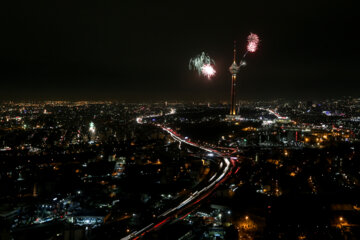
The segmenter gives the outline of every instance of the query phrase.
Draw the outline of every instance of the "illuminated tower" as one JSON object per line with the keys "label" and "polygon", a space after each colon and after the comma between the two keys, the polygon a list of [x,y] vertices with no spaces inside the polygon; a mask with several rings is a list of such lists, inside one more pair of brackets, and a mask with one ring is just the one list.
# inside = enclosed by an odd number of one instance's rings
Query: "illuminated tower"
{"label": "illuminated tower", "polygon": [[91,141],[95,141],[96,139],[96,128],[94,123],[92,122],[90,122],[89,127],[90,139]]}
{"label": "illuminated tower", "polygon": [[229,70],[232,75],[231,93],[231,102],[230,115],[236,115],[236,100],[235,95],[236,91],[236,78],[238,71],[239,73],[240,65],[237,65],[236,60],[236,41],[234,41],[234,60],[232,64],[229,68]]}
{"label": "illuminated tower", "polygon": [[38,195],[37,187],[37,183],[34,183],[33,190],[33,197],[37,197]]}

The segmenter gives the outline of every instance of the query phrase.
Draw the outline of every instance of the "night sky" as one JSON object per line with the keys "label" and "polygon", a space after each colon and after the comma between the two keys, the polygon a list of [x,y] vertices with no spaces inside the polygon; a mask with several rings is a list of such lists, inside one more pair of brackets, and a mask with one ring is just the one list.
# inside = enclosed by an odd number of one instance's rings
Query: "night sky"
{"label": "night sky", "polygon": [[[201,4],[188,1],[112,1],[84,2],[68,1],[29,1],[2,1],[0,8],[0,59],[1,63],[0,76],[0,100],[119,100],[134,101],[183,100],[210,101],[229,100],[231,78],[228,68],[232,62],[233,41],[237,40],[240,54],[245,52],[246,36],[251,32],[257,33],[261,39],[259,50],[247,57],[248,66],[239,74],[239,94],[241,99],[272,99],[280,97],[295,99],[318,99],[352,95],[360,98],[359,65],[358,10],[351,1],[210,1]],[[216,62],[217,76],[210,81],[188,70],[189,58],[206,51]]]}

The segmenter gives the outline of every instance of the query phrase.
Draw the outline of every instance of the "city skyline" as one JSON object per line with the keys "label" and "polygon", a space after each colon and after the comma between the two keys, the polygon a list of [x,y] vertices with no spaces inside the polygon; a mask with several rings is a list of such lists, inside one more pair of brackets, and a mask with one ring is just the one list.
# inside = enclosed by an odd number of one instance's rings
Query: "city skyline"
{"label": "city skyline", "polygon": [[243,102],[239,117],[229,115],[230,105],[187,104],[183,103],[133,104],[102,102],[73,102],[61,101],[12,103],[3,101],[0,106],[0,238],[20,240],[29,238],[73,240],[82,239],[213,239],[217,237],[221,239],[357,239],[360,234],[359,223],[359,201],[357,197],[360,190],[359,139],[360,98],[343,98],[331,101],[310,102],[280,100],[276,101]]}

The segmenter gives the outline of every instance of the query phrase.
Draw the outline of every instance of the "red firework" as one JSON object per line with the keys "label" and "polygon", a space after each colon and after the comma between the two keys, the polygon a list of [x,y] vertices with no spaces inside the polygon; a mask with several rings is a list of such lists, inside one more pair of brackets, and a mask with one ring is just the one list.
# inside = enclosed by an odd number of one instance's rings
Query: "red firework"
{"label": "red firework", "polygon": [[260,40],[259,39],[258,35],[251,33],[250,34],[247,39],[248,43],[247,47],[247,51],[251,52],[255,52],[256,51]]}

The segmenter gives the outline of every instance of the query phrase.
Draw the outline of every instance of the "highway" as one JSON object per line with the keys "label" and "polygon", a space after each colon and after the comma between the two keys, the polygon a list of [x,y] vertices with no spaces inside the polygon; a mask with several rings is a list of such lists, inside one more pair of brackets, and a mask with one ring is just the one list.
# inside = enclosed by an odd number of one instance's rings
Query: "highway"
{"label": "highway", "polygon": [[[199,189],[193,189],[192,193],[184,199],[183,199],[173,207],[169,209],[158,215],[155,221],[151,223],[139,230],[133,232],[126,236],[122,238],[122,240],[137,239],[141,238],[146,234],[157,229],[166,224],[178,220],[179,216],[183,216],[179,219],[184,219],[191,211],[192,207],[196,206],[204,199],[208,196],[215,190],[231,175],[233,170],[235,166],[235,162],[228,157],[224,154],[214,149],[207,147],[202,146],[196,143],[192,142],[179,134],[170,128],[159,124],[155,124],[166,132],[171,135],[172,138],[180,143],[189,145],[207,152],[212,155],[217,159],[219,159],[218,166],[218,170],[208,179],[206,179],[206,183],[197,185]],[[138,117],[137,122],[142,124],[142,119]]]}

